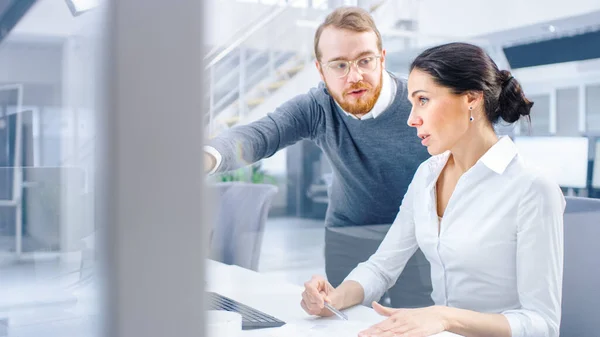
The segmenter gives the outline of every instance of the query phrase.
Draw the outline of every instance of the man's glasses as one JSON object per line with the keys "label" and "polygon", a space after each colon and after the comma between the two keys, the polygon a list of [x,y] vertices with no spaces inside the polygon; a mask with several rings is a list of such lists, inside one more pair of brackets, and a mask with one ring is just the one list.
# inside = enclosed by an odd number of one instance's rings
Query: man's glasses
{"label": "man's glasses", "polygon": [[377,60],[382,56],[378,55],[368,56],[355,60],[350,61],[342,60],[331,61],[326,64],[327,69],[335,76],[341,78],[347,76],[349,72],[352,65],[355,65],[357,69],[360,73],[373,72],[377,67]]}

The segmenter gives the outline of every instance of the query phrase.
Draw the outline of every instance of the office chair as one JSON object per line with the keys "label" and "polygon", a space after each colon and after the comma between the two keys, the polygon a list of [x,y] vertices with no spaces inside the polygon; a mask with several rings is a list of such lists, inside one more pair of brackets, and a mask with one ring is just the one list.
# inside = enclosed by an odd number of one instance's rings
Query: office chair
{"label": "office chair", "polygon": [[562,310],[562,316],[560,332],[560,337],[573,337],[594,336],[598,335],[597,321],[600,316],[600,296],[597,289],[600,285],[600,246],[598,242],[600,235],[600,199],[595,199],[576,197],[566,197],[566,207],[564,217],[564,264]]}
{"label": "office chair", "polygon": [[209,253],[211,259],[227,264],[234,265],[257,271],[265,223],[268,215],[272,200],[278,190],[277,186],[266,184],[255,184],[240,182],[225,182],[208,185],[208,191],[214,204],[212,218],[212,229]]}

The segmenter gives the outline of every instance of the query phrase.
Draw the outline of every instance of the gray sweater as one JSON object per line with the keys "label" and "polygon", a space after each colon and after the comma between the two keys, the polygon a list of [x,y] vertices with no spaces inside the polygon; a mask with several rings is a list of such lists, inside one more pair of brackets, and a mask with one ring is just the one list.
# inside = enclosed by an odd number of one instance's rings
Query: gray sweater
{"label": "gray sweater", "polygon": [[208,142],[223,156],[218,172],[229,171],[271,156],[279,150],[303,139],[310,139],[317,144],[328,158],[333,170],[333,179],[326,218],[326,226],[334,227],[379,224],[391,224],[397,215],[400,204],[418,166],[429,157],[425,147],[421,145],[415,129],[406,124],[412,107],[407,99],[406,81],[393,77],[397,84],[396,96],[391,105],[375,119],[359,120],[345,114],[335,103],[323,83],[306,93],[295,97],[261,119],[247,125],[236,126]]}

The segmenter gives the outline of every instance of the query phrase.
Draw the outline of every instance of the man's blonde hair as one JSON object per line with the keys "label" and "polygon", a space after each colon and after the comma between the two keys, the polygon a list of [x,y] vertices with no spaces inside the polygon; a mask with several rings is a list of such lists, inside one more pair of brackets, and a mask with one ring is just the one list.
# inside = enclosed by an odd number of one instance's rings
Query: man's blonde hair
{"label": "man's blonde hair", "polygon": [[359,7],[342,7],[336,9],[328,15],[322,24],[316,30],[314,41],[314,52],[318,62],[322,56],[318,48],[321,35],[324,29],[330,26],[340,29],[345,29],[357,32],[362,32],[373,31],[377,37],[377,47],[380,52],[382,49],[382,41],[380,32],[379,32],[371,15],[365,10]]}

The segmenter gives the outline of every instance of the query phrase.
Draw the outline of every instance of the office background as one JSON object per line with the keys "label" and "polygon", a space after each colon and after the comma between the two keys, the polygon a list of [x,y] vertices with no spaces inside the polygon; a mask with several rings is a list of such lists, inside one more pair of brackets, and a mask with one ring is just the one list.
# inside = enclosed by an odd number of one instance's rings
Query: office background
{"label": "office background", "polygon": [[[312,42],[315,28],[331,9],[343,5],[359,5],[371,11],[382,34],[389,70],[404,77],[411,59],[427,46],[454,40],[469,41],[483,46],[501,68],[509,68],[522,84],[527,95],[535,102],[531,124],[521,123],[513,127],[500,126],[497,131],[515,138],[521,149],[560,183],[565,195],[600,198],[600,2],[588,0],[560,1],[478,1],[472,0],[322,1],[210,0],[205,2],[205,15],[197,14],[204,26],[204,35],[196,40],[180,40],[182,44],[204,43],[203,71],[198,74],[205,88],[196,92],[203,97],[204,109],[189,112],[205,120],[197,126],[208,138],[234,125],[256,120],[296,94],[305,92],[320,81],[312,60]],[[0,336],[65,335],[90,335],[97,312],[97,283],[96,210],[99,187],[96,182],[98,163],[98,124],[104,47],[101,34],[107,29],[103,12],[95,8],[78,13],[63,0],[13,1],[0,1],[0,75]],[[310,142],[300,142],[253,166],[236,172],[207,178],[205,182],[239,181],[254,185],[276,185],[275,193],[262,203],[265,218],[255,259],[246,266],[298,285],[315,273],[324,274],[323,249],[323,220],[328,201],[327,187],[331,180],[331,169],[319,149]],[[179,116],[171,111],[163,111],[165,123]],[[183,84],[176,82],[163,83],[166,92]],[[224,258],[223,252],[215,248],[210,251],[215,258]],[[160,34],[159,25],[148,28],[148,34]],[[201,144],[197,144],[197,151],[184,156],[201,156]],[[154,135],[163,135],[159,122]],[[224,201],[215,197],[212,204]],[[259,214],[244,215],[259,218]]]}

